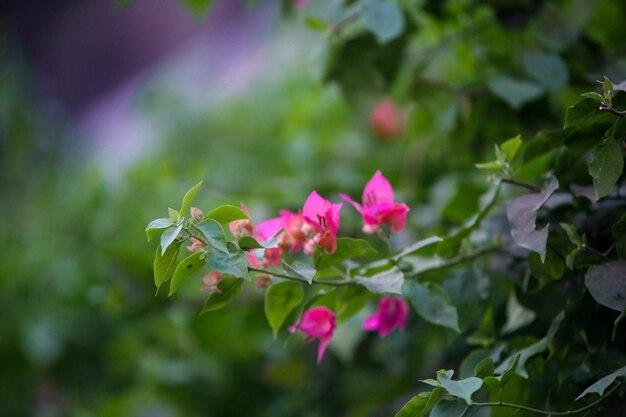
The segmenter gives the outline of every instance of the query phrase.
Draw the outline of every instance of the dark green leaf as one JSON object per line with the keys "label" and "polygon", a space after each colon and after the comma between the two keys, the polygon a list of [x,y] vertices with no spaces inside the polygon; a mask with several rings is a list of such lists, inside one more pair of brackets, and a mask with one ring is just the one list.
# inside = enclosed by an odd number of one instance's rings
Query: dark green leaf
{"label": "dark green leaf", "polygon": [[528,102],[535,100],[543,94],[543,90],[542,86],[530,81],[517,79],[506,76],[499,76],[489,79],[487,86],[492,93],[506,102],[515,109],[518,109]]}
{"label": "dark green leaf", "polygon": [[592,177],[595,191],[597,198],[599,199],[607,195],[611,192],[623,171],[624,162],[621,148],[614,139],[609,138],[593,150],[593,158],[589,166],[589,173]]}
{"label": "dark green leaf", "polygon": [[367,241],[361,239],[343,238],[338,238],[336,251],[332,254],[324,254],[317,250],[314,257],[314,263],[318,271],[341,263],[347,260],[361,256],[369,252],[375,252],[374,250]]}
{"label": "dark green leaf", "polygon": [[575,400],[579,400],[589,394],[595,393],[603,396],[606,389],[618,378],[622,378],[622,379],[626,377],[626,367],[623,367],[606,376],[584,390]]}
{"label": "dark green leaf", "polygon": [[169,296],[173,295],[186,279],[205,265],[204,259],[201,259],[204,253],[199,251],[192,254],[185,258],[177,265],[170,283],[170,287]]}
{"label": "dark green leaf", "polygon": [[220,309],[224,307],[230,303],[238,296],[241,291],[244,280],[243,279],[227,276],[220,281],[218,285],[218,291],[212,293],[206,301],[201,314],[202,314]]}
{"label": "dark green leaf", "polygon": [[287,317],[302,301],[304,297],[304,292],[301,284],[291,281],[285,281],[271,285],[265,294],[265,314],[275,337]]}
{"label": "dark green leaf", "polygon": [[530,253],[528,257],[528,265],[531,273],[538,281],[541,288],[548,284],[561,278],[565,272],[565,266],[561,257],[551,248],[547,248],[545,260],[543,262],[537,253]]}
{"label": "dark green leaf", "polygon": [[287,264],[287,263],[283,261],[283,265],[290,271],[305,279],[310,285],[313,279],[317,272],[313,267],[307,264],[300,262],[296,261],[291,264]]}
{"label": "dark green leaf", "polygon": [[393,257],[396,261],[406,256],[414,253],[418,251],[423,248],[435,243],[441,242],[443,239],[437,236],[434,236],[418,241],[410,245],[405,248],[398,254]]}
{"label": "dark green leaf", "polygon": [[226,240],[223,228],[218,222],[212,219],[208,218],[194,225],[202,234],[205,237],[206,241],[216,249],[227,254],[228,250],[226,244]]}
{"label": "dark green leaf", "polygon": [[439,400],[444,391],[442,388],[435,388],[429,393],[423,393],[412,398],[394,417],[424,417],[430,410]]}
{"label": "dark green leaf", "polygon": [[507,207],[507,215],[510,225],[512,237],[517,244],[525,248],[538,253],[541,258],[541,262],[545,261],[547,240],[548,236],[548,227],[538,230],[536,228],[537,212],[553,193],[558,188],[559,184],[555,177],[551,177],[548,183],[541,192],[525,195],[508,202]]}
{"label": "dark green leaf", "polygon": [[167,229],[175,224],[169,219],[164,218],[156,219],[149,223],[145,230],[147,234],[148,241],[150,241],[153,237],[164,229]]}
{"label": "dark green leaf", "polygon": [[431,323],[447,327],[459,333],[457,308],[449,303],[449,297],[442,288],[433,283],[428,283],[424,284],[412,281],[405,281],[402,290],[403,295],[409,299],[415,310],[420,316]]}
{"label": "dark green leaf", "polygon": [[615,93],[615,89],[613,84],[611,80],[606,76],[604,76],[604,80],[602,84],[603,88],[603,96],[605,101],[610,104]]}
{"label": "dark green leaf", "polygon": [[371,277],[356,277],[356,281],[374,293],[385,293],[402,294],[402,285],[404,282],[404,274],[396,266],[388,270],[378,273]]}
{"label": "dark green leaf", "polygon": [[560,225],[565,231],[567,235],[570,242],[579,247],[582,243],[582,241],[578,235],[576,228],[574,225],[567,223],[559,223]]}
{"label": "dark green leaf", "polygon": [[612,226],[611,230],[614,240],[615,244],[615,248],[619,257],[625,260],[626,256],[626,214],[624,214],[619,221]]}
{"label": "dark green leaf", "polygon": [[162,284],[170,279],[174,273],[176,267],[176,263],[181,244],[180,242],[176,242],[170,246],[163,254],[160,245],[157,247],[154,262],[154,277],[155,285],[159,288]]}
{"label": "dark green leaf", "polygon": [[442,399],[435,405],[429,417],[459,417],[464,415],[466,410],[467,410],[468,406],[463,400],[448,400]]}
{"label": "dark green leaf", "polygon": [[213,249],[208,255],[206,259],[207,264],[211,270],[225,274],[241,278],[248,278],[248,273],[247,256],[245,252],[241,250],[238,246],[231,242],[227,242],[227,253]]}
{"label": "dark green leaf", "polygon": [[403,14],[399,6],[394,2],[386,0],[369,0],[364,3],[361,15],[365,24],[375,35],[380,43],[385,43],[394,39],[400,35],[404,29],[405,24]]}
{"label": "dark green leaf", "polygon": [[494,372],[494,364],[493,360],[489,357],[487,357],[477,364],[474,370],[474,375],[477,377],[482,379],[491,376],[493,376]]}
{"label": "dark green leaf", "polygon": [[614,261],[599,265],[595,265],[589,268],[585,276],[585,285],[596,302],[619,312],[623,312],[626,308],[626,261]]}
{"label": "dark green leaf", "polygon": [[247,219],[248,221],[249,217],[241,208],[231,205],[224,205],[211,210],[205,217],[216,221],[221,224],[226,224],[236,220]]}
{"label": "dark green leaf", "polygon": [[563,87],[568,82],[568,73],[567,66],[560,56],[555,54],[535,53],[524,53],[522,56],[522,63],[526,71],[533,79],[541,84],[547,91],[554,91]]}
{"label": "dark green leaf", "polygon": [[187,191],[183,198],[180,213],[184,217],[187,211],[190,207],[197,193],[203,182],[204,181],[201,181],[198,183],[193,187]]}
{"label": "dark green leaf", "polygon": [[164,254],[167,249],[172,243],[180,233],[182,229],[182,224],[177,226],[169,228],[164,231],[161,236],[161,242],[160,246],[162,249],[162,254]]}
{"label": "dark green leaf", "polygon": [[564,317],[564,312],[562,312],[556,316],[552,323],[547,335],[535,343],[513,354],[506,359],[496,368],[495,373],[504,375],[508,370],[512,369],[517,362],[516,370],[515,373],[523,378],[528,378],[528,374],[525,368],[525,365],[528,360],[534,356],[545,351],[557,332]]}
{"label": "dark green leaf", "polygon": [[594,100],[598,102],[602,102],[604,101],[603,96],[598,93],[594,92],[588,92],[581,95],[582,97],[587,98]]}

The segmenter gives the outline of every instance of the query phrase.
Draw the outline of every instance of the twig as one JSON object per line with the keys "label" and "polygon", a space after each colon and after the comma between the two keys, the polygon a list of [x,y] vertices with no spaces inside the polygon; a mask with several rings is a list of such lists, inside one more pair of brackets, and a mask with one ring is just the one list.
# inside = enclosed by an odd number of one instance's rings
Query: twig
{"label": "twig", "polygon": [[624,111],[619,111],[613,108],[612,105],[602,104],[599,108],[600,111],[602,111],[610,113],[618,117],[622,117],[626,116],[626,110]]}
{"label": "twig", "polygon": [[[255,272],[274,276],[276,277],[294,281],[309,284],[309,283],[306,279],[290,275],[279,273],[273,271],[252,267],[248,266],[248,272]],[[325,285],[336,286],[357,285],[357,282],[348,280],[334,281],[330,281],[314,279],[310,283],[312,284]]]}
{"label": "twig", "polygon": [[512,179],[513,178],[502,178],[501,182],[525,188],[537,193],[541,192],[542,188],[538,186],[524,182]]}
{"label": "twig", "polygon": [[470,261],[475,259],[485,254],[492,252],[498,251],[501,249],[496,246],[491,246],[483,248],[468,253],[468,254],[459,256],[440,263],[431,267],[423,269],[412,275],[408,275],[407,278],[412,278],[424,273],[429,272],[436,270],[445,269],[453,267],[462,263]]}

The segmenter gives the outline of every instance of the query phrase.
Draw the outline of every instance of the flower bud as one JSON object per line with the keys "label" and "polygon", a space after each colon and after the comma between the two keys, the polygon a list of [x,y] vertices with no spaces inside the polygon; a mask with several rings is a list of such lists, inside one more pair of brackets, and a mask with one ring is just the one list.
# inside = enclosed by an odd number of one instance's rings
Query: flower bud
{"label": "flower bud", "polygon": [[389,99],[382,99],[372,111],[370,115],[370,125],[375,134],[381,138],[388,141],[394,141],[399,139],[403,133],[405,122],[404,117],[401,111],[394,102]]}
{"label": "flower bud", "polygon": [[200,209],[196,207],[191,207],[190,210],[191,215],[194,220],[198,222],[203,220],[204,218],[204,214],[201,209]]}
{"label": "flower bud", "polygon": [[271,285],[272,281],[269,275],[261,275],[256,279],[256,284],[257,288],[264,289],[266,289]]}

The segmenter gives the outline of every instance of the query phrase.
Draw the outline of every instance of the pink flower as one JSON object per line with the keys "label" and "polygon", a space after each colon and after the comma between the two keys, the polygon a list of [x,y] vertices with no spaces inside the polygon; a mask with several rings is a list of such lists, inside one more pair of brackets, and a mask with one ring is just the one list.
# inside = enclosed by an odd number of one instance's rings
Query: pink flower
{"label": "pink flower", "polygon": [[285,231],[281,239],[281,248],[284,252],[297,251],[302,247],[306,240],[306,235],[302,230],[304,223],[302,213],[296,213],[285,210],[280,210],[280,215],[283,220],[283,226]]}
{"label": "pink flower", "polygon": [[190,237],[191,245],[187,246],[187,250],[191,252],[196,252],[201,249],[205,246],[205,243],[198,239],[194,237]]}
{"label": "pink flower", "polygon": [[[246,219],[236,220],[229,223],[229,229],[235,238],[239,238],[243,236],[251,236],[254,232],[254,228],[251,223],[251,221]],[[248,215],[250,215],[246,207],[242,201],[241,205],[241,209]]]}
{"label": "pink flower", "polygon": [[218,272],[212,271],[206,275],[202,278],[204,285],[199,290],[203,291],[219,292],[218,285],[223,279],[223,275]]}
{"label": "pink flower", "polygon": [[332,337],[336,324],[335,322],[336,316],[331,310],[324,306],[320,306],[309,309],[305,312],[300,320],[293,325],[289,330],[292,333],[298,330],[306,334],[306,341],[310,342],[316,339],[320,339],[320,343],[318,349],[317,363],[319,364],[323,358],[326,349]]}
{"label": "pink flower", "polygon": [[392,232],[400,232],[404,228],[409,210],[408,206],[403,203],[394,203],[394,192],[388,180],[384,177],[380,171],[376,171],[374,175],[366,185],[362,196],[363,204],[362,206],[351,199],[348,195],[340,194],[341,198],[352,204],[362,216],[364,221],[363,231],[366,233],[374,233],[380,230],[380,225],[385,224],[390,224]]}
{"label": "pink flower", "polygon": [[[261,223],[255,227],[255,236],[258,240],[263,241],[273,238],[283,227],[284,223],[283,218],[279,217],[270,219]],[[280,266],[282,254],[280,248],[270,248],[265,250],[265,253],[263,261],[263,266],[266,267],[273,265]],[[258,263],[252,254],[249,258],[253,266],[257,267]]]}
{"label": "pink flower", "polygon": [[392,331],[397,328],[403,331],[405,328],[409,312],[409,308],[406,302],[402,297],[392,296],[386,296],[381,298],[378,304],[378,310],[373,314],[366,318],[363,324],[363,329],[369,331],[378,331],[381,338],[385,337]]}
{"label": "pink flower", "polygon": [[388,141],[393,141],[399,139],[403,132],[405,123],[403,115],[401,111],[391,99],[382,99],[372,111],[370,115],[370,125],[373,131],[381,138]]}
{"label": "pink flower", "polygon": [[333,204],[329,201],[324,199],[314,190],[309,196],[306,201],[303,208],[303,219],[306,224],[303,230],[307,236],[307,240],[304,246],[305,253],[312,256],[315,246],[325,249],[327,253],[331,254],[335,252],[337,235],[340,221],[340,210],[343,204]]}

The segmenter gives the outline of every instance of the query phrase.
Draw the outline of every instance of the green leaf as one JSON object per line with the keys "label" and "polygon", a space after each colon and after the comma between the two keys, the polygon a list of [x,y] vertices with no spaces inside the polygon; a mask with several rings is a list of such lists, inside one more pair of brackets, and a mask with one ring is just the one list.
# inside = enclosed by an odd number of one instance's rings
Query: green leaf
{"label": "green leaf", "polygon": [[475,167],[479,169],[498,171],[502,171],[504,169],[505,165],[505,164],[499,161],[493,161],[489,162],[483,163],[478,163],[474,164]]}
{"label": "green leaf", "polygon": [[463,400],[450,400],[442,399],[435,405],[429,417],[459,417],[464,415],[466,410],[467,410],[468,406]]}
{"label": "green leaf", "polygon": [[515,157],[519,149],[522,144],[521,135],[518,135],[502,143],[500,147],[506,156],[508,161],[512,161]]}
{"label": "green leaf", "polygon": [[575,269],[574,268],[574,263],[576,258],[581,251],[581,250],[582,249],[577,247],[572,250],[566,257],[565,263],[567,267],[571,270]]}
{"label": "green leaf", "polygon": [[204,259],[202,259],[204,252],[197,251],[184,259],[177,265],[170,283],[170,288],[168,296],[173,295],[186,279],[205,265]]}
{"label": "green leaf", "polygon": [[570,242],[577,246],[578,246],[582,245],[582,241],[578,235],[576,227],[574,225],[567,223],[559,223],[559,225],[563,228],[567,235]]}
{"label": "green leaf", "polygon": [[211,5],[213,4],[213,0],[179,0],[184,4],[188,10],[197,15],[200,15],[206,12]]}
{"label": "green leaf", "polygon": [[626,311],[626,261],[614,261],[599,265],[595,265],[589,268],[585,276],[585,285],[596,302],[604,306],[620,312]]}
{"label": "green leaf", "polygon": [[537,253],[530,253],[528,257],[528,266],[533,277],[536,278],[539,283],[539,288],[542,288],[552,282],[560,279],[565,272],[566,265],[564,265],[562,258],[554,249],[548,247],[546,250],[546,256],[543,262]]}
{"label": "green leaf", "polygon": [[479,378],[483,379],[487,377],[493,376],[494,372],[494,363],[491,357],[487,357],[477,364],[474,370],[474,375]]}
{"label": "green leaf", "polygon": [[496,368],[495,373],[500,374],[504,374],[515,366],[516,368],[515,373],[523,378],[528,378],[528,374],[525,368],[525,365],[528,360],[534,356],[545,351],[557,332],[565,315],[564,312],[560,312],[554,319],[546,336],[535,343],[513,354],[506,359]]}
{"label": "green leaf", "polygon": [[173,226],[175,224],[169,219],[164,218],[160,218],[154,220],[150,222],[146,228],[147,237],[149,241],[157,234],[161,231],[168,228]]}
{"label": "green leaf", "polygon": [[272,330],[275,338],[288,315],[301,303],[304,297],[304,292],[301,284],[291,281],[285,281],[271,285],[265,294],[265,314]]}
{"label": "green leaf", "polygon": [[218,291],[212,293],[207,300],[206,300],[201,314],[204,314],[208,312],[215,311],[224,307],[230,303],[238,296],[241,291],[244,280],[242,279],[229,276],[225,276],[218,284]]}
{"label": "green leaf", "polygon": [[410,245],[405,248],[398,254],[394,256],[394,260],[398,261],[399,260],[404,257],[414,253],[425,247],[429,246],[435,243],[441,242],[443,239],[438,236],[433,236],[428,238],[420,240]]}
{"label": "green leaf", "polygon": [[179,226],[173,227],[167,229],[162,233],[160,242],[161,242],[160,246],[162,249],[162,254],[164,254],[167,249],[178,236],[182,228],[182,223]]}
{"label": "green leaf", "polygon": [[309,284],[312,284],[313,279],[317,272],[313,267],[305,263],[296,261],[291,264],[289,264],[283,261],[283,264],[289,271],[293,272],[300,277],[304,278]]}
{"label": "green leaf", "polygon": [[447,327],[459,333],[457,308],[449,303],[449,298],[443,289],[436,284],[432,283],[420,283],[412,281],[405,281],[402,290],[402,294],[410,300],[416,312],[423,318],[431,323]]}
{"label": "green leaf", "polygon": [[228,253],[228,250],[226,244],[226,240],[224,231],[221,225],[216,221],[212,219],[208,218],[200,222],[195,224],[194,227],[200,231],[205,238],[208,243],[221,252]]}
{"label": "green leaf", "polygon": [[606,376],[587,388],[575,399],[576,401],[586,396],[586,395],[594,393],[603,396],[606,389],[618,378],[626,378],[626,366],[625,366]]}
{"label": "green leaf", "polygon": [[328,29],[328,27],[327,23],[320,19],[316,17],[312,16],[309,16],[305,18],[305,22],[310,29],[317,31],[323,31]]}
{"label": "green leaf", "polygon": [[223,274],[232,275],[239,278],[248,278],[248,271],[247,256],[245,252],[241,250],[238,246],[231,242],[227,242],[227,252],[212,250],[208,255],[206,259],[206,263],[212,271],[219,272]]}
{"label": "green leaf", "polygon": [[623,172],[624,162],[621,148],[614,139],[609,138],[596,147],[592,152],[593,158],[589,166],[589,173],[593,179],[593,183],[596,195],[598,199],[602,198],[610,193]]}
{"label": "green leaf", "polygon": [[394,417],[424,417],[439,400],[444,391],[442,388],[435,388],[430,393],[426,393],[428,395],[422,395],[423,393],[417,396],[415,396],[408,402],[404,406]]}
{"label": "green leaf", "polygon": [[514,109],[519,109],[525,104],[538,98],[543,94],[543,90],[542,86],[530,81],[517,79],[510,77],[501,75],[489,79],[487,85],[490,91],[495,95],[508,103]]}
{"label": "green leaf", "polygon": [[187,191],[183,198],[181,207],[180,214],[184,216],[187,212],[187,211],[190,207],[197,193],[203,182],[204,181],[201,181],[198,183],[193,187]]}
{"label": "green leaf", "polygon": [[378,273],[371,277],[356,277],[356,281],[374,293],[385,293],[402,294],[402,286],[404,282],[404,274],[396,266],[388,270]]}
{"label": "green leaf", "polygon": [[317,270],[321,270],[341,263],[347,260],[375,251],[367,241],[361,239],[343,238],[338,238],[336,251],[332,254],[326,254],[319,251],[315,251],[314,262]]}
{"label": "green leaf", "polygon": [[172,208],[168,208],[168,213],[169,219],[173,222],[178,222],[180,218],[180,213],[176,210]]}
{"label": "green leaf", "polygon": [[507,321],[501,330],[502,334],[511,333],[529,324],[535,320],[536,316],[535,312],[524,307],[518,302],[514,292],[510,293],[507,303]]}
{"label": "green leaf", "polygon": [[598,102],[602,102],[604,101],[603,96],[596,92],[588,92],[580,95],[583,96],[581,97],[588,98],[594,100]]}
{"label": "green leaf", "polygon": [[236,220],[249,220],[249,216],[240,208],[232,205],[223,205],[210,211],[205,217],[216,221],[221,224],[226,224]]}
{"label": "green leaf", "polygon": [[521,354],[517,354],[511,362],[507,362],[508,369],[500,370],[500,367],[493,372],[498,372],[502,374],[498,376],[489,376],[483,379],[483,388],[491,390],[492,389],[498,389],[504,387],[508,382],[515,374],[517,370],[521,356]]}
{"label": "green leaf", "polygon": [[511,232],[514,241],[519,245],[525,248],[538,253],[541,257],[541,261],[545,262],[548,233],[548,226],[538,230],[536,228],[537,212],[550,197],[558,188],[559,184],[555,177],[551,177],[548,183],[541,192],[524,195],[507,203],[507,216],[510,224]]}
{"label": "green leaf", "polygon": [[561,89],[568,81],[568,71],[567,66],[561,57],[555,54],[535,53],[524,53],[522,56],[522,64],[525,70],[532,78],[543,86],[547,91],[553,91]]}
{"label": "green leaf", "polygon": [[280,239],[274,237],[262,242],[257,241],[254,237],[250,236],[242,236],[237,243],[239,247],[243,250],[254,249],[262,249],[277,248],[279,247]]}
{"label": "green leaf", "polygon": [[615,90],[614,85],[610,79],[606,76],[604,76],[604,80],[602,84],[603,88],[603,96],[605,101],[610,104],[615,93]]}
{"label": "green leaf", "polygon": [[470,406],[472,402],[471,395],[481,388],[483,382],[480,378],[472,377],[458,381],[452,380],[444,376],[439,376],[438,379],[444,389],[450,394],[464,400]]}
{"label": "green leaf", "polygon": [[615,248],[618,255],[622,259],[626,258],[626,214],[624,214],[619,221],[612,226],[611,231],[615,244]]}
{"label": "green leaf", "polygon": [[158,289],[163,283],[168,281],[173,275],[175,270],[177,257],[180,250],[181,244],[180,242],[176,242],[168,247],[166,251],[162,252],[160,245],[157,247],[153,266],[155,286],[156,285]]}
{"label": "green leaf", "polygon": [[404,29],[405,24],[403,14],[399,6],[394,2],[386,0],[370,0],[364,2],[361,14],[363,20],[365,24],[374,34],[377,38],[379,43],[386,43],[398,37]]}

